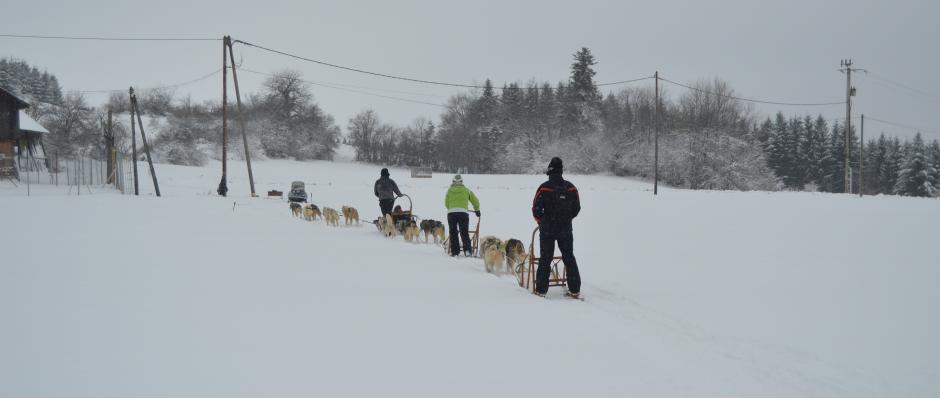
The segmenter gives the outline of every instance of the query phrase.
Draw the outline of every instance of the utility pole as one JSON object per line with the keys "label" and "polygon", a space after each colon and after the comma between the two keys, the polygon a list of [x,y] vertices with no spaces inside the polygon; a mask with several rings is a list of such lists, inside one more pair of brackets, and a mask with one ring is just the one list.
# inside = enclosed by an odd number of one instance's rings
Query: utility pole
{"label": "utility pole", "polygon": [[655,97],[654,112],[654,144],[654,196],[658,194],[658,147],[659,125],[659,107],[660,102],[659,97],[659,82],[658,71],[654,72],[655,88]]}
{"label": "utility pole", "polygon": [[[133,169],[134,191],[134,195],[138,196],[139,194],[138,171],[137,164],[136,139],[135,114],[132,107],[131,112],[130,111],[131,116],[132,144],[132,163]],[[132,87],[129,90],[129,98],[134,98],[134,91]]]}
{"label": "utility pole", "polygon": [[227,140],[227,77],[227,46],[230,41],[230,36],[223,36],[222,59],[222,106],[222,177],[216,192],[223,197],[227,196]]}
{"label": "utility pole", "polygon": [[861,114],[860,133],[859,167],[858,171],[859,177],[859,197],[863,197],[863,189],[864,167],[864,148],[865,144],[864,137],[864,124],[865,118],[864,114]]}
{"label": "utility pole", "polygon": [[106,135],[107,147],[106,151],[107,161],[107,178],[106,183],[110,184],[114,183],[115,155],[115,138],[113,134],[113,126],[112,122],[113,116],[112,110],[109,106],[108,111],[108,116],[106,128]]}
{"label": "utility pole", "polygon": [[852,60],[843,60],[842,65],[846,74],[847,81],[846,96],[846,118],[844,126],[844,193],[851,193],[851,184],[849,174],[849,160],[850,156],[849,147],[849,136],[851,128],[851,105],[852,89],[851,84]]}
{"label": "utility pole", "polygon": [[160,197],[161,195],[151,156],[150,148],[147,142],[145,133],[140,114],[136,95],[131,95],[130,100],[131,102],[132,112],[136,113],[137,117],[138,127],[140,128],[142,140],[150,171],[156,196]]}
{"label": "utility pole", "polygon": [[234,57],[231,38],[227,41],[229,59],[231,64],[234,86],[236,94],[238,118],[239,125],[243,141],[248,172],[251,194],[252,197],[256,197],[255,187],[254,182],[250,156],[246,133],[245,122],[245,118],[242,107]]}
{"label": "utility pole", "polygon": [[868,72],[863,69],[852,68],[853,63],[851,59],[841,60],[841,66],[840,71],[846,74],[846,115],[844,137],[844,150],[845,154],[844,165],[844,193],[851,193],[850,162],[850,152],[849,139],[851,128],[851,98],[855,96],[856,90],[851,84],[851,73],[857,71],[863,71]]}

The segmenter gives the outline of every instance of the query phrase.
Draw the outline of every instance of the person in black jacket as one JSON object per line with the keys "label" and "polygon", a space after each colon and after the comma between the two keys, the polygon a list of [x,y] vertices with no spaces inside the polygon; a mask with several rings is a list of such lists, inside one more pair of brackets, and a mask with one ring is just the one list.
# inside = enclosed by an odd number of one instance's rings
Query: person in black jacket
{"label": "person in black jacket", "polygon": [[540,228],[540,253],[539,264],[536,274],[536,294],[543,296],[547,293],[550,273],[550,264],[554,255],[556,241],[558,244],[566,270],[568,291],[567,295],[578,298],[580,290],[581,280],[575,257],[573,253],[573,236],[572,221],[579,213],[581,209],[578,190],[572,183],[562,178],[563,167],[562,160],[555,156],[550,162],[546,172],[549,177],[548,181],[541,184],[536,193],[533,202],[532,213]]}
{"label": "person in black jacket", "polygon": [[396,197],[401,197],[402,194],[394,180],[390,179],[390,174],[387,168],[383,168],[380,173],[380,178],[375,182],[374,189],[374,194],[379,200],[380,209],[383,217],[391,212]]}

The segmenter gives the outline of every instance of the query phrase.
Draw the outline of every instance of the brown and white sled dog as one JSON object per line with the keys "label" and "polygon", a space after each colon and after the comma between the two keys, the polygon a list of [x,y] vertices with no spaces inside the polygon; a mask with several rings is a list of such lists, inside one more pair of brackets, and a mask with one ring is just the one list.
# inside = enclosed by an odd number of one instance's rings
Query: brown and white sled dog
{"label": "brown and white sled dog", "polygon": [[289,205],[291,212],[294,217],[301,217],[302,215],[302,205],[299,205],[301,204],[295,202],[291,202]]}
{"label": "brown and white sled dog", "polygon": [[314,204],[309,204],[303,207],[303,215],[305,220],[309,221],[313,221],[320,217],[322,218],[322,215],[318,207]]}
{"label": "brown and white sled dog", "polygon": [[323,210],[323,217],[327,224],[328,225],[338,226],[340,214],[336,210],[331,208],[325,207]]}
{"label": "brown and white sled dog", "polygon": [[390,214],[386,214],[382,220],[380,220],[382,233],[387,237],[393,237],[396,233],[396,229],[394,221]]}
{"label": "brown and white sled dog", "polygon": [[413,221],[408,221],[404,229],[403,233],[405,241],[415,243],[419,243],[420,230],[417,224]]}
{"label": "brown and white sled dog", "polygon": [[505,246],[506,262],[507,272],[511,273],[515,273],[518,266],[524,263],[527,257],[523,243],[519,239],[508,239]]}
{"label": "brown and white sled dog", "polygon": [[360,222],[359,214],[356,208],[348,206],[342,206],[341,210],[344,218],[346,225],[351,225],[354,220],[357,226]]}
{"label": "brown and white sled dog", "polygon": [[488,248],[493,245],[499,245],[501,242],[501,240],[493,236],[484,236],[480,241],[479,246],[480,254],[485,253]]}
{"label": "brown and white sled dog", "polygon": [[481,250],[485,268],[488,273],[498,272],[505,261],[505,247],[503,242],[498,239],[488,235],[481,244]]}
{"label": "brown and white sled dog", "polygon": [[444,228],[442,222],[430,219],[426,219],[421,221],[420,228],[424,235],[426,244],[429,240],[429,235],[433,236],[435,245],[444,239]]}
{"label": "brown and white sled dog", "polygon": [[445,240],[445,229],[442,223],[441,225],[435,226],[431,231],[432,236],[434,236],[434,241],[437,245],[440,241],[442,244]]}
{"label": "brown and white sled dog", "polygon": [[491,273],[499,270],[502,266],[505,260],[504,245],[500,239],[492,236],[485,236],[480,242],[480,252],[483,258],[486,271]]}

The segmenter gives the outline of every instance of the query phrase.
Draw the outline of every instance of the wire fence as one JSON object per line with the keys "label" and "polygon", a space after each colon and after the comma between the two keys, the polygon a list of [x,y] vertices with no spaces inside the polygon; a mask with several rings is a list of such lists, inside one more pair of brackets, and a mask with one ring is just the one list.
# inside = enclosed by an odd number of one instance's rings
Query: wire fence
{"label": "wire fence", "polygon": [[15,169],[15,174],[5,179],[17,187],[21,188],[26,187],[28,196],[31,187],[38,186],[68,187],[67,193],[78,195],[92,193],[97,190],[104,189],[115,189],[124,194],[134,194],[133,179],[133,162],[131,154],[116,150],[111,156],[110,161],[106,156],[76,155],[67,157],[55,155],[44,157],[23,156],[9,159]]}

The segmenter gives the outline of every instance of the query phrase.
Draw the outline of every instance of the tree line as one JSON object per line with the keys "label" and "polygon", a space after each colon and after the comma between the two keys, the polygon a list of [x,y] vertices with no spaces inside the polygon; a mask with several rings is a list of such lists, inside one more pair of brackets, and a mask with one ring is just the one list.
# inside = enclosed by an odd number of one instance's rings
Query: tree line
{"label": "tree line", "polygon": [[[663,88],[657,108],[652,84],[622,88],[602,94],[594,80],[596,60],[587,47],[575,52],[567,82],[512,82],[496,88],[489,79],[480,88],[451,95],[437,123],[421,118],[404,127],[384,123],[376,111],[367,109],[347,120],[345,140],[355,148],[357,160],[389,165],[430,167],[439,172],[505,173],[541,173],[551,156],[563,156],[568,170],[579,173],[605,173],[652,178],[655,122],[659,114],[659,177],[665,184],[692,189],[844,191],[845,160],[848,155],[852,190],[858,190],[859,143],[853,127],[846,152],[843,123],[806,115],[760,119],[747,104],[737,100],[732,86],[719,78],[690,82],[691,89],[674,94]],[[256,158],[330,159],[343,135],[334,120],[313,99],[313,91],[298,72],[287,70],[269,76],[258,92],[246,95],[244,112],[250,152]],[[113,93],[105,106],[91,107],[80,93],[62,93],[55,76],[17,60],[0,61],[0,83],[34,102],[30,112],[52,132],[44,140],[48,150],[67,156],[104,154],[101,134],[107,108],[116,113],[118,137],[129,137],[127,92]],[[177,98],[171,89],[139,91],[138,100],[154,139],[150,143],[158,161],[188,165],[202,165],[210,158],[221,158],[221,107],[219,101],[194,102],[188,97]],[[911,140],[881,137],[866,142],[863,174],[865,194],[938,195],[940,182],[937,140],[926,144],[920,135]],[[230,109],[231,155],[243,157],[234,106]]]}
{"label": "tree line", "polygon": [[[626,176],[653,177],[654,124],[659,113],[659,176],[666,184],[692,189],[747,190],[800,190],[843,192],[845,159],[848,154],[853,170],[858,164],[858,139],[852,131],[848,152],[845,147],[842,124],[808,116],[786,118],[782,113],[761,122],[750,107],[735,98],[735,90],[723,79],[700,80],[690,84],[691,88],[676,95],[662,89],[658,109],[653,87],[627,87],[602,95],[593,79],[596,60],[587,47],[574,54],[569,80],[555,84],[545,82],[509,83],[498,89],[487,79],[482,88],[449,97],[438,126],[421,118],[405,128],[382,123],[377,113],[367,109],[350,119],[346,131],[360,161],[407,166],[428,166],[440,172],[509,173],[540,173],[551,156],[565,157],[567,168],[578,173],[610,173]],[[940,165],[935,159],[936,141],[927,146],[919,136],[911,141],[882,138],[866,143],[864,192],[921,196],[937,195]],[[851,185],[857,189],[857,176]]]}
{"label": "tree line", "polygon": [[[809,116],[786,118],[779,112],[774,119],[767,118],[757,129],[757,137],[766,154],[768,164],[787,189],[802,190],[807,189],[828,192],[845,192],[845,125],[836,120],[830,127],[827,121],[820,116],[813,118]],[[858,192],[860,184],[864,194],[895,194],[909,196],[936,196],[940,190],[940,142],[934,140],[927,145],[919,132],[912,140],[889,139],[883,134],[866,142],[862,151],[854,124],[850,129],[848,159],[851,192]],[[860,176],[859,171],[860,162],[862,167]]]}
{"label": "tree line", "polygon": [[[103,138],[108,110],[113,112],[113,131],[121,146],[130,146],[130,101],[128,92],[112,92],[106,104],[98,107],[90,105],[83,94],[72,92],[62,93],[55,76],[31,66],[22,61],[0,60],[0,85],[31,103],[28,112],[51,132],[43,138],[43,146],[48,156],[53,154],[67,158],[80,155],[101,158],[105,157],[105,142]],[[311,88],[296,71],[282,71],[267,78],[258,93],[248,93],[242,104],[250,155],[259,158],[331,159],[340,140],[341,130],[332,117],[315,102]],[[156,161],[184,165],[204,165],[209,158],[221,159],[221,101],[194,102],[189,96],[177,98],[173,89],[158,88],[137,91],[138,103],[145,120],[144,126],[151,140],[150,145]],[[235,158],[244,157],[234,101],[229,101],[229,151]],[[143,145],[138,136],[138,146]]]}

